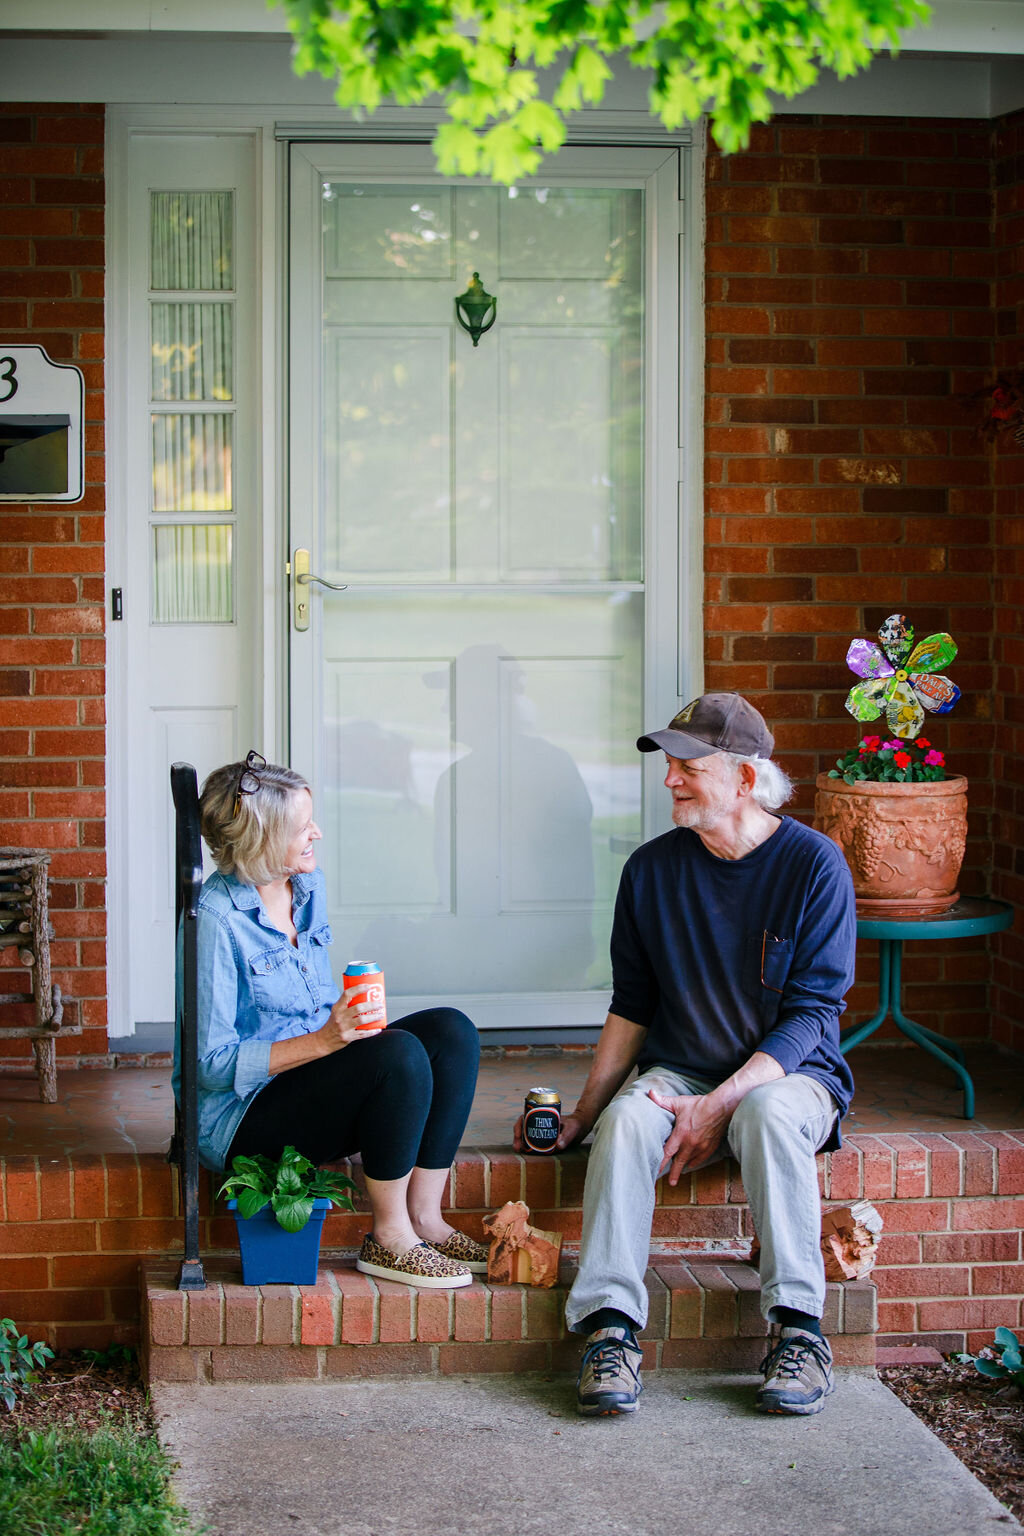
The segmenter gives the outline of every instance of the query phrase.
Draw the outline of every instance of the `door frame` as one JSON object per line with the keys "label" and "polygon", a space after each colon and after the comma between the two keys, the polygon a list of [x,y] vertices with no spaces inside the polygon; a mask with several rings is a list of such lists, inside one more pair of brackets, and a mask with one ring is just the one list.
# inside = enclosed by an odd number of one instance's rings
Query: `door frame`
{"label": "door frame", "polygon": [[[132,510],[123,466],[129,435],[123,358],[130,339],[131,307],[124,233],[133,195],[127,172],[131,135],[174,136],[207,132],[252,135],[254,145],[257,254],[258,384],[257,475],[262,513],[254,551],[259,596],[249,650],[253,675],[247,680],[258,714],[255,733],[268,753],[289,760],[288,686],[290,635],[287,565],[291,542],[287,517],[289,316],[287,283],[290,145],[297,142],[427,142],[438,125],[433,108],[383,108],[364,124],[341,121],[322,107],[266,109],[210,105],[109,105],[106,116],[107,255],[106,390],[108,404],[106,585],[122,585],[127,522]],[[567,148],[586,145],[672,147],[680,149],[677,225],[664,234],[677,242],[679,275],[676,324],[679,412],[672,452],[677,516],[670,579],[677,610],[676,658],[645,669],[645,719],[661,721],[703,688],[703,580],[704,172],[707,133],[703,123],[668,134],[643,110],[581,112],[570,126]],[[107,981],[109,1033],[121,1037],[134,1034],[125,963],[133,937],[126,870],[133,848],[126,792],[127,732],[124,655],[116,625],[107,628]],[[660,804],[660,765],[644,759],[644,837],[667,827],[667,810]]]}

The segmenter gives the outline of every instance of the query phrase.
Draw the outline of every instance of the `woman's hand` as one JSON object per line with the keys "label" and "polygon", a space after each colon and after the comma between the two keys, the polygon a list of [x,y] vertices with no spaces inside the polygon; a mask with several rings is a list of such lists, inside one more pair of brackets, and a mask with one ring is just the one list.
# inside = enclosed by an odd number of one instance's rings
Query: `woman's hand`
{"label": "woman's hand", "polygon": [[316,1034],[324,1049],[325,1054],[341,1049],[356,1041],[369,1038],[383,1031],[384,1010],[367,1001],[364,994],[359,1002],[353,1004],[352,1000],[362,989],[352,988],[346,990],[333,1008],[327,1021]]}

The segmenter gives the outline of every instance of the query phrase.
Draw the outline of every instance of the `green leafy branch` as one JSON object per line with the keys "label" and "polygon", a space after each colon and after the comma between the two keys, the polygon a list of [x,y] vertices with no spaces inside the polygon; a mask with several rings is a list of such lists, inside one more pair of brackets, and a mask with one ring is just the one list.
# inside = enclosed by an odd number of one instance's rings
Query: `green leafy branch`
{"label": "green leafy branch", "polygon": [[340,1173],[318,1168],[292,1146],[286,1146],[277,1161],[260,1154],[253,1156],[236,1156],[232,1162],[232,1169],[217,1193],[237,1199],[239,1215],[248,1220],[270,1204],[278,1222],[287,1232],[298,1232],[310,1219],[314,1199],[325,1198],[347,1210],[354,1208],[348,1191],[357,1188],[352,1180]]}
{"label": "green leafy branch", "polygon": [[[650,73],[649,108],[669,130],[709,113],[717,142],[728,153],[747,145],[752,124],[770,119],[773,95],[792,98],[813,85],[823,67],[844,78],[867,66],[877,51],[897,52],[901,32],[931,18],[924,0],[662,0],[419,0],[268,0],[282,5],[294,40],[293,67],[299,75],[315,72],[337,80],[335,97],[342,109],[371,113],[387,99],[404,107],[439,97],[445,114],[435,137],[435,153],[442,175],[485,176],[506,185],[537,170],[543,154],[555,152],[566,140],[566,114],[601,102],[617,54]],[[555,84],[551,100],[542,99],[539,71],[550,71]]]}
{"label": "green leafy branch", "polygon": [[0,1321],[0,1398],[8,1410],[13,1410],[19,1392],[29,1391],[38,1380],[41,1371],[53,1357],[53,1351],[43,1342],[28,1343],[27,1335],[21,1333],[12,1319],[3,1317]]}

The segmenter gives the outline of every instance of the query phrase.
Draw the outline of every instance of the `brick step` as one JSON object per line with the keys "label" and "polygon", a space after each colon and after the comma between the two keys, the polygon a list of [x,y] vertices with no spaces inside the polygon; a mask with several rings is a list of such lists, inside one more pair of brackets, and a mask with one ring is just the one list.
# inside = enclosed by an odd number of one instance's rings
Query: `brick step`
{"label": "brick step", "polygon": [[[147,1380],[167,1382],[325,1380],[354,1375],[375,1376],[576,1370],[582,1341],[564,1330],[564,1304],[575,1266],[563,1263],[558,1286],[548,1290],[476,1282],[456,1291],[420,1291],[394,1282],[376,1281],[355,1271],[355,1254],[323,1254],[316,1286],[243,1286],[237,1255],[216,1255],[205,1260],[207,1289],[190,1293],[177,1290],[177,1266],[150,1260],[141,1267],[143,1357]],[[759,1276],[751,1264],[729,1259],[714,1263],[655,1253],[646,1277],[651,1311],[642,1339],[647,1369],[690,1367],[754,1371],[764,1354],[767,1328],[759,1309]],[[876,1289],[870,1280],[828,1285],[823,1325],[839,1365],[874,1366],[877,1318]]]}

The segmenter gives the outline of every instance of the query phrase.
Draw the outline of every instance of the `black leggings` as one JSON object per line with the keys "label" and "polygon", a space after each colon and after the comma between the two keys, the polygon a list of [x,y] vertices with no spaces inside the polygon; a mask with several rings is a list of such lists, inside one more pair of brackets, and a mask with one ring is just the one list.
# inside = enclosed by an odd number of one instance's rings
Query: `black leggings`
{"label": "black leggings", "polygon": [[418,1012],[377,1034],[326,1057],[277,1074],[250,1104],[233,1138],[225,1163],[240,1154],[279,1157],[285,1145],[292,1145],[318,1166],[360,1152],[366,1176],[379,1181],[403,1178],[415,1166],[446,1169],[453,1161],[472,1106],[479,1061],[479,1039],[473,1023],[456,1009],[440,1008]]}

